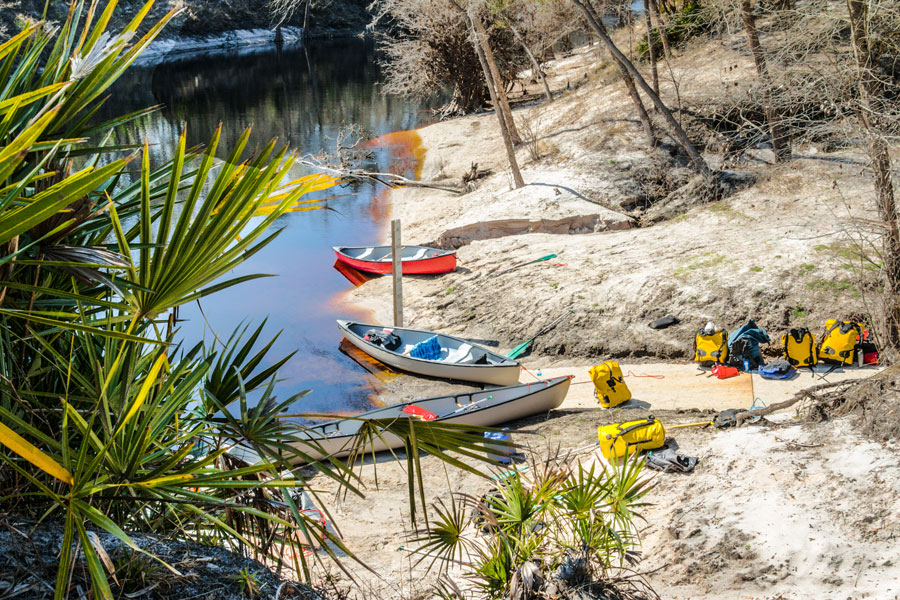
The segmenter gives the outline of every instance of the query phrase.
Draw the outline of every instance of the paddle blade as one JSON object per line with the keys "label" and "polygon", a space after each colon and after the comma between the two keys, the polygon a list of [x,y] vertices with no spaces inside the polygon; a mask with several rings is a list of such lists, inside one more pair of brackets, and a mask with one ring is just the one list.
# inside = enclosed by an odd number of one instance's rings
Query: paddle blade
{"label": "paddle blade", "polygon": [[506,356],[507,358],[514,359],[518,357],[526,351],[534,340],[529,340],[517,346],[510,352]]}

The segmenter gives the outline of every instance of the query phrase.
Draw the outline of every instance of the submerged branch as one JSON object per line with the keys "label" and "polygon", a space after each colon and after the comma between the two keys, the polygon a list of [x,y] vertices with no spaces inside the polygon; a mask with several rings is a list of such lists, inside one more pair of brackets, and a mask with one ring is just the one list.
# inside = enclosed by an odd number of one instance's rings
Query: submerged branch
{"label": "submerged branch", "polygon": [[390,188],[409,187],[427,188],[445,191],[461,195],[466,192],[463,188],[446,184],[410,179],[399,174],[367,171],[359,169],[341,169],[326,167],[311,161],[301,160],[297,162],[337,175],[342,179],[354,181],[366,181],[378,183]]}

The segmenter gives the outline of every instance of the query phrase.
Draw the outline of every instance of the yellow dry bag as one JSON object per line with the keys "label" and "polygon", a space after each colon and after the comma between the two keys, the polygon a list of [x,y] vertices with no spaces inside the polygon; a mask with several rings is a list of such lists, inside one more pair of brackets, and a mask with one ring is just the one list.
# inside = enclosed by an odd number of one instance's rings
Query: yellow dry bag
{"label": "yellow dry bag", "polygon": [[819,360],[848,365],[855,361],[855,350],[863,334],[864,324],[848,321],[838,321],[834,319],[826,320],[826,328],[819,352]]}
{"label": "yellow dry bag", "polygon": [[711,334],[706,334],[702,328],[697,333],[695,339],[695,352],[694,361],[707,364],[718,363],[725,364],[728,354],[728,333],[723,328]]}
{"label": "yellow dry bag", "polygon": [[598,427],[599,443],[603,454],[607,459],[620,458],[625,458],[630,455],[645,450],[650,450],[662,447],[665,442],[665,429],[660,421],[651,416],[645,419],[603,426]]}
{"label": "yellow dry bag", "polygon": [[786,333],[782,335],[782,345],[785,358],[793,367],[811,367],[816,365],[818,361],[814,335],[806,328],[791,329]]}
{"label": "yellow dry bag", "polygon": [[591,368],[589,373],[595,387],[595,395],[602,407],[609,408],[623,403],[632,398],[631,393],[624,381],[620,365],[615,361],[606,361]]}

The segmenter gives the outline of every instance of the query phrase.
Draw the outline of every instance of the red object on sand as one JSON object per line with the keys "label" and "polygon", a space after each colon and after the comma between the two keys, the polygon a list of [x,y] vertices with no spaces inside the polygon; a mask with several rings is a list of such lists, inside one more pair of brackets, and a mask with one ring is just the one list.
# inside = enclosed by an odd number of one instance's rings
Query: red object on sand
{"label": "red object on sand", "polygon": [[438,415],[432,412],[414,405],[409,405],[404,407],[401,412],[409,414],[420,418],[426,421],[431,421],[436,419]]}
{"label": "red object on sand", "polygon": [[721,365],[716,365],[712,367],[712,371],[713,375],[719,379],[724,379],[736,376],[740,373],[737,368],[731,366]]}
{"label": "red object on sand", "polygon": [[[454,271],[456,267],[456,251],[445,250],[421,246],[403,246],[401,253],[402,273],[407,274],[429,274],[444,273]],[[390,246],[375,246],[373,247],[333,247],[337,260],[358,270],[371,273],[386,274],[392,273],[392,255]]]}

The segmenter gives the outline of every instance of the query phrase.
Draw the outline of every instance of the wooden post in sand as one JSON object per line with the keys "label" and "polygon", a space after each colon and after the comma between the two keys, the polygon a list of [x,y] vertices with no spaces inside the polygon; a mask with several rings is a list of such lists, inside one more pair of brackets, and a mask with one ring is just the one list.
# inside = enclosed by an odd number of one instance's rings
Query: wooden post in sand
{"label": "wooden post in sand", "polygon": [[395,327],[403,327],[403,322],[402,279],[402,269],[401,222],[398,218],[391,221],[392,261],[393,285],[393,319]]}

